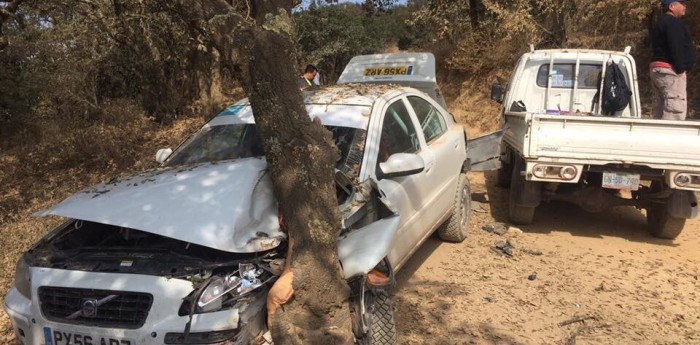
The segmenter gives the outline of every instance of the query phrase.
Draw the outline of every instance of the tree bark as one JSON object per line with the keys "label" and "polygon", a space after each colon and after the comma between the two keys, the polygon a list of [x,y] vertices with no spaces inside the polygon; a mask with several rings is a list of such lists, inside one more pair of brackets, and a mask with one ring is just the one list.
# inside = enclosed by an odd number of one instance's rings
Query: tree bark
{"label": "tree bark", "polygon": [[3,27],[5,23],[11,19],[15,19],[15,14],[23,0],[2,0],[0,3],[2,3],[4,7],[0,7],[0,51],[4,50],[9,44],[7,39],[3,32]]}
{"label": "tree bark", "polygon": [[470,20],[472,27],[473,31],[477,29],[479,25],[479,13],[480,1],[478,0],[469,0],[469,10]]}
{"label": "tree bark", "polygon": [[223,62],[230,67],[243,86],[252,107],[257,129],[263,141],[267,162],[282,215],[289,232],[289,251],[286,274],[291,272],[293,295],[288,304],[278,309],[271,318],[273,338],[276,345],[293,344],[353,344],[352,322],[349,306],[349,288],[343,276],[338,257],[337,240],[341,226],[333,173],[338,153],[330,133],[318,122],[310,121],[297,80],[295,43],[292,37],[293,25],[289,12],[294,1],[252,1],[252,11],[248,17],[234,13],[226,2],[211,0],[202,7],[205,17],[212,18],[209,22],[212,42],[220,53]]}
{"label": "tree bark", "polygon": [[337,205],[333,174],[337,153],[330,133],[318,122],[312,122],[306,111],[293,68],[296,64],[290,57],[295,56],[294,43],[288,35],[254,28],[254,39],[244,56],[249,56],[250,63],[243,71],[250,79],[242,82],[255,114],[256,125],[261,134],[277,198],[292,241],[289,248],[291,252],[289,267],[293,273],[294,298],[289,306],[277,312],[272,319],[273,333],[276,344],[347,344],[352,343],[351,322],[348,305],[349,289],[341,273],[337,252],[337,239],[340,227],[340,216]]}

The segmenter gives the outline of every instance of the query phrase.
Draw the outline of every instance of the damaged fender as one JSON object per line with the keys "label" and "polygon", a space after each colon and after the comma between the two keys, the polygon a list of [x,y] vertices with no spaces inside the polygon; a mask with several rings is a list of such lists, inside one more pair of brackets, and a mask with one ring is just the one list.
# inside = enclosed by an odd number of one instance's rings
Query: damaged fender
{"label": "damaged fender", "polygon": [[352,231],[339,239],[338,248],[338,253],[344,272],[345,278],[348,279],[354,276],[367,273],[371,270],[385,257],[389,254],[395,236],[397,232],[400,221],[400,217],[397,213],[386,218],[379,220],[359,229]]}

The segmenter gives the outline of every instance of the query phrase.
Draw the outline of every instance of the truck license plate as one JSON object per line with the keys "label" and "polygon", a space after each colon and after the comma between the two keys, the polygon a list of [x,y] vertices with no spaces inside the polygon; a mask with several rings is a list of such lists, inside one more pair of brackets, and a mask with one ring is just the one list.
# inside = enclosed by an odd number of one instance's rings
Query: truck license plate
{"label": "truck license plate", "polygon": [[602,188],[619,189],[638,190],[640,181],[640,174],[634,174],[614,172],[603,172]]}
{"label": "truck license plate", "polygon": [[131,340],[118,338],[116,337],[100,336],[62,331],[48,327],[44,327],[45,345],[137,345]]}

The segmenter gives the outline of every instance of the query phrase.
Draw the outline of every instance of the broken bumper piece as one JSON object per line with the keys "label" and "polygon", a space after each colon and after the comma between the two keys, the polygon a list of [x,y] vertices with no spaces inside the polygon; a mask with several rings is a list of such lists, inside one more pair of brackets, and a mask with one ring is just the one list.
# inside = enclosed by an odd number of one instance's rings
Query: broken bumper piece
{"label": "broken bumper piece", "polygon": [[241,344],[262,345],[272,345],[271,336],[269,332],[262,333],[252,341],[240,338],[237,330],[232,330],[228,331],[209,332],[199,333],[190,333],[189,337],[182,333],[168,333],[165,337],[165,344],[210,344],[233,345]]}

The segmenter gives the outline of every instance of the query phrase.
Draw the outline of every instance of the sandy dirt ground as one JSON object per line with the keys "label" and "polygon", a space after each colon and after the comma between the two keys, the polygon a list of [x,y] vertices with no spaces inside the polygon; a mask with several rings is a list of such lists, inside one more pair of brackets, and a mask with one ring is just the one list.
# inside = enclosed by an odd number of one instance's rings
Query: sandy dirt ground
{"label": "sandy dirt ground", "polygon": [[[647,234],[645,217],[642,212],[628,207],[612,209],[601,213],[588,213],[572,205],[555,202],[538,208],[533,225],[521,227],[523,233],[511,232],[499,235],[482,230],[482,225],[507,221],[507,190],[495,186],[495,173],[472,173],[470,177],[473,200],[480,202],[481,212],[472,212],[470,237],[462,244],[443,243],[436,237],[430,238],[398,274],[398,285],[393,297],[400,344],[700,344],[700,220],[689,221],[683,233],[674,241],[656,239]],[[507,257],[494,249],[496,242],[509,240],[513,246],[513,257]]]}
{"label": "sandy dirt ground", "polygon": [[[470,236],[463,244],[442,243],[436,236],[429,239],[398,274],[398,283],[393,296],[400,345],[435,344],[536,344],[580,345],[587,344],[700,344],[700,220],[690,221],[676,241],[657,240],[646,233],[643,212],[631,208],[619,208],[596,214],[588,213],[572,205],[561,203],[547,204],[537,210],[534,225],[522,227],[523,234],[511,232],[501,236],[481,230],[483,225],[507,221],[507,190],[495,187],[495,173],[470,173],[473,200],[478,201],[482,212],[472,212]],[[0,344],[15,344],[8,317],[0,311]],[[513,244],[513,257],[507,257],[494,250],[496,242],[506,240]],[[35,237],[50,225],[32,222]],[[30,236],[14,246],[26,247],[37,239]],[[9,268],[3,275],[3,281],[9,283],[14,272]],[[528,279],[535,272],[536,279]],[[9,262],[3,267],[14,267]]]}

